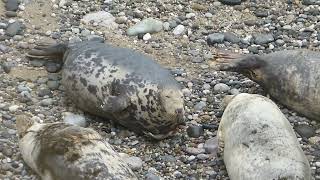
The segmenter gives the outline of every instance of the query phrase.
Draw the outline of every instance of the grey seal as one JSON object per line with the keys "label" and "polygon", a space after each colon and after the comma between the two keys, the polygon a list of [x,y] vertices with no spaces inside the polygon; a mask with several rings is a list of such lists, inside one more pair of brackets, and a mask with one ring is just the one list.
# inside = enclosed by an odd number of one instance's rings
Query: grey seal
{"label": "grey seal", "polygon": [[116,47],[109,44],[96,41],[87,41],[71,44],[61,43],[37,46],[27,54],[27,57],[34,58],[59,59],[63,60],[62,73],[62,83],[69,98],[81,109],[92,114],[108,119],[122,125],[139,134],[146,134],[156,139],[162,139],[172,135],[179,125],[184,124],[184,102],[180,84],[175,79],[169,70],[156,63],[151,57],[127,48]]}
{"label": "grey seal", "polygon": [[228,174],[231,180],[267,180],[276,179],[299,180],[311,180],[311,169],[307,158],[302,149],[294,131],[291,125],[284,115],[273,101],[263,96],[255,94],[242,93],[228,98],[225,103],[226,107],[224,111],[219,125],[217,134],[220,148],[223,149],[223,159],[225,163]]}
{"label": "grey seal", "polygon": [[215,70],[238,72],[244,75],[257,83],[276,101],[290,109],[310,119],[320,121],[320,52],[304,49],[299,49],[295,50],[284,50],[261,55],[255,55],[251,54],[245,55],[236,54],[228,52],[217,52],[217,60],[209,62]]}
{"label": "grey seal", "polygon": [[68,180],[72,179],[83,180],[109,180],[120,179],[124,180],[131,179],[138,179],[129,166],[107,141],[92,129],[69,124],[61,122],[51,123],[39,123],[32,119],[31,116],[25,115],[16,115],[16,124],[19,136],[19,148],[23,159],[29,167],[39,175],[42,180]]}

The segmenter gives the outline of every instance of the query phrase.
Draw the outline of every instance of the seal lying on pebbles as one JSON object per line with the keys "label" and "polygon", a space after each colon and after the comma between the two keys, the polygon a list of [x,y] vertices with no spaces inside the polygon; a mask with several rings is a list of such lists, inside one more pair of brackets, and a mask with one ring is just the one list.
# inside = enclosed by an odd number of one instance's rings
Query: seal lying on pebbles
{"label": "seal lying on pebbles", "polygon": [[218,53],[218,57],[217,61],[212,61],[210,65],[217,70],[226,71],[232,71],[241,73],[259,84],[269,93],[271,97],[287,107],[313,120],[320,121],[320,52],[303,49],[298,50],[285,50],[263,55],[249,55],[243,56],[230,53]]}
{"label": "seal lying on pebbles", "polygon": [[289,122],[274,102],[267,98],[260,95],[241,93],[230,98],[220,122],[217,135],[218,135],[219,146],[223,148],[223,157],[229,176],[231,180],[269,180],[274,179],[307,180],[311,179],[311,171],[308,160],[302,150],[294,132]]}
{"label": "seal lying on pebbles", "polygon": [[65,90],[68,95],[79,108],[92,114],[107,118],[128,128],[140,134],[147,134],[156,139],[162,139],[172,134],[179,124],[184,123],[184,105],[183,96],[180,85],[174,78],[170,72],[158,64],[149,57],[129,49],[117,47],[95,41],[87,41],[74,44],[59,44],[44,46],[39,46],[29,52],[27,56],[33,58],[59,58],[63,59],[62,80]]}
{"label": "seal lying on pebbles", "polygon": [[40,124],[34,121],[26,115],[18,115],[16,118],[16,124],[20,139],[19,142],[19,147],[23,158],[27,165],[35,171],[40,176],[42,180],[69,180],[73,179],[82,180],[94,179],[98,180],[107,179],[121,179],[125,180],[130,179],[137,179],[135,175],[126,163],[122,159],[121,157],[98,133],[91,129],[59,122],[55,123]]}

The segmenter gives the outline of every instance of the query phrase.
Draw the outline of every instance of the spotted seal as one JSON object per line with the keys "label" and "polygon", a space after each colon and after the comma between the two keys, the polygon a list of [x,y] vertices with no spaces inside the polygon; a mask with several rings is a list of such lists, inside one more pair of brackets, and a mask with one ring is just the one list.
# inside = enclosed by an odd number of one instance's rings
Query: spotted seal
{"label": "spotted seal", "polygon": [[226,52],[217,52],[217,60],[210,62],[210,66],[217,70],[239,72],[261,85],[265,91],[269,93],[272,98],[276,101],[292,110],[313,120],[320,121],[320,52],[304,49],[300,49],[296,50],[286,50],[260,55],[255,55],[251,54],[247,55],[243,55]]}
{"label": "spotted seal", "polygon": [[241,93],[230,98],[225,102],[226,106],[219,125],[217,134],[220,148],[223,149],[223,159],[225,163],[228,174],[231,180],[270,180],[274,179],[301,180],[311,180],[311,169],[308,160],[303,151],[292,127],[284,115],[273,101],[261,95],[253,94]]}
{"label": "spotted seal", "polygon": [[92,129],[69,124],[61,122],[51,123],[39,123],[33,120],[30,116],[22,114],[16,116],[16,125],[19,136],[19,147],[23,159],[29,167],[39,175],[42,180],[72,180],[70,179],[85,180],[92,179],[92,180],[137,179],[136,175],[132,171],[129,166],[105,139]]}
{"label": "spotted seal", "polygon": [[173,134],[177,126],[184,123],[184,102],[180,84],[176,81],[171,72],[158,64],[151,57],[127,48],[116,47],[109,44],[96,41],[86,41],[84,42],[70,44],[62,43],[37,47],[29,52],[27,56],[31,58],[57,58],[63,60],[62,77],[62,83],[67,94],[79,108],[92,114],[107,118],[128,128],[139,134],[146,134],[156,139],[163,139]]}

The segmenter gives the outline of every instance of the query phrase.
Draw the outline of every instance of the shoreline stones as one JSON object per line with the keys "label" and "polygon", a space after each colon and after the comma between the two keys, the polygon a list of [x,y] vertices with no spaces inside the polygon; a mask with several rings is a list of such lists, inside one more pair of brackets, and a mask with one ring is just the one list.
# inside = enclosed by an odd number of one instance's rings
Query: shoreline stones
{"label": "shoreline stones", "polygon": [[159,32],[163,30],[163,23],[161,21],[151,18],[146,18],[148,19],[144,19],[133,26],[129,28],[128,27],[127,34],[129,36],[135,36],[139,34],[154,33]]}
{"label": "shoreline stones", "polygon": [[221,120],[218,131],[219,145],[223,150],[223,157],[230,179],[233,180],[243,179],[250,180],[255,180],[258,178],[262,180],[277,179],[290,179],[293,177],[297,179],[311,179],[311,171],[308,160],[300,146],[292,127],[289,122],[274,102],[267,98],[260,95],[242,93],[229,99]]}

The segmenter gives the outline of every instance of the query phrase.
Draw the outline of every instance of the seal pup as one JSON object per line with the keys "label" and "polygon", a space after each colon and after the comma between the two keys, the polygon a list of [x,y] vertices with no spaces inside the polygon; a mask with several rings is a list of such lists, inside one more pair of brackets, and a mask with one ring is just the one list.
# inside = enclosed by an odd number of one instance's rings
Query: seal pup
{"label": "seal pup", "polygon": [[320,52],[313,51],[305,49],[301,49],[297,50],[285,50],[262,55],[245,55],[223,52],[217,52],[217,61],[211,61],[209,65],[216,70],[237,72],[242,74],[259,84],[276,101],[294,111],[310,119],[320,121]]}
{"label": "seal pup", "polygon": [[137,179],[135,174],[133,173],[128,164],[124,162],[119,154],[114,150],[112,146],[95,131],[91,129],[60,122],[54,123],[38,123],[31,118],[25,115],[18,115],[16,118],[16,124],[19,137],[19,147],[22,157],[26,164],[40,176],[42,180],[110,180],[121,179],[125,180],[130,179]]}
{"label": "seal pup", "polygon": [[61,43],[50,45],[42,45],[36,47],[26,55],[30,58],[41,58],[52,59],[54,58],[63,60],[62,75],[62,83],[69,98],[82,110],[101,117],[108,119],[124,126],[139,134],[146,134],[156,139],[163,139],[173,134],[179,125],[184,124],[184,103],[183,96],[180,85],[174,78],[170,71],[157,64],[152,58],[130,49],[126,48],[116,47],[97,41],[87,41],[70,44]]}
{"label": "seal pup", "polygon": [[291,180],[311,180],[311,171],[309,163],[301,147],[293,129],[289,122],[275,103],[271,100],[261,95],[242,93],[237,95],[233,95],[232,98],[227,97],[227,101],[224,102],[226,106],[218,128],[218,135],[219,149],[223,149],[223,159],[229,176],[231,180],[278,180],[282,179]]}

